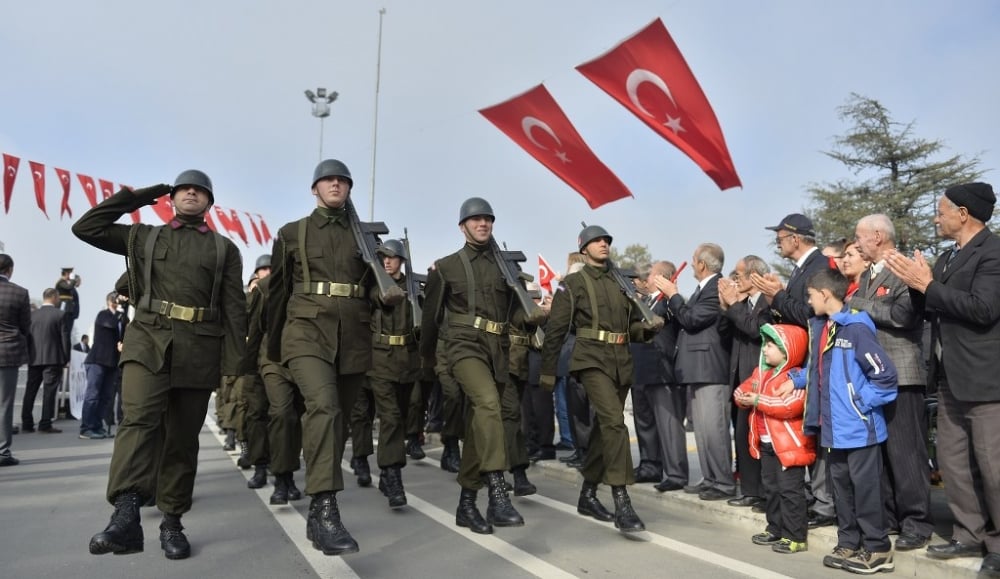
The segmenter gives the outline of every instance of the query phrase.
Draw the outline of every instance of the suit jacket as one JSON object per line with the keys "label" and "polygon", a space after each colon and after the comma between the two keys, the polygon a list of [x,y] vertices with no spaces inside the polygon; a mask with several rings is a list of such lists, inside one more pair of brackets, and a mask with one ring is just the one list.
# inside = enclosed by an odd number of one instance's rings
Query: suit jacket
{"label": "suit jacket", "polygon": [[730,352],[727,344],[719,333],[718,324],[720,313],[718,290],[719,275],[715,275],[705,284],[704,288],[695,292],[686,304],[677,293],[668,302],[669,311],[676,319],[680,329],[677,341],[675,371],[677,384],[723,384],[728,381]]}
{"label": "suit jacket", "polygon": [[31,325],[31,315],[28,291],[4,277],[0,277],[0,367],[19,367],[28,362],[28,341]]}
{"label": "suit jacket", "polygon": [[925,386],[927,369],[922,352],[923,321],[920,313],[915,308],[910,296],[909,288],[887,268],[883,268],[872,280],[870,270],[864,271],[860,279],[858,291],[848,301],[849,307],[867,312],[875,324],[877,339],[896,367],[900,386]]}
{"label": "suit jacket", "polygon": [[670,314],[667,300],[661,300],[650,306],[654,313],[664,318],[666,324],[653,338],[652,342],[644,343],[639,342],[631,344],[634,367],[634,376],[633,385],[648,385],[677,384],[674,370],[677,338],[681,327]]}
{"label": "suit jacket", "polygon": [[778,292],[773,298],[771,304],[772,313],[775,323],[784,323],[797,325],[805,329],[808,329],[808,321],[814,314],[807,297],[807,282],[813,273],[830,267],[829,259],[817,249],[811,253],[801,267],[790,277],[786,288]]}
{"label": "suit jacket", "polygon": [[765,324],[773,322],[773,316],[764,296],[760,295],[751,309],[748,297],[724,310],[720,318],[719,325],[721,335],[731,334],[732,344],[729,366],[729,384],[737,386],[747,379],[760,364],[760,354],[762,343],[760,328]]}
{"label": "suit jacket", "polygon": [[[947,265],[948,253],[940,256],[933,269],[933,280],[924,294],[911,289],[910,295],[916,307],[932,321],[932,332],[929,377],[936,377],[939,363],[943,365],[949,388],[957,399],[970,402],[1000,401],[1000,384],[996,381],[1000,373],[1000,263],[1000,239],[986,228],[969,241]],[[940,343],[942,350],[941,361],[935,354],[933,345]]]}
{"label": "suit jacket", "polygon": [[68,361],[69,355],[63,332],[65,313],[52,305],[44,305],[31,313],[31,334],[29,342],[29,366],[35,366],[64,365]]}

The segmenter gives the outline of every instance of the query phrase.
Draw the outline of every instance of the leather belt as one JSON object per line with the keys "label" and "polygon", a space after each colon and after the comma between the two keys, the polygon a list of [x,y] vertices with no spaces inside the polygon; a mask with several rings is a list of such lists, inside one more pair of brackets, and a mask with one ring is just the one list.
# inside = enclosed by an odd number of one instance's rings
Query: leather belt
{"label": "leather belt", "polygon": [[629,338],[627,333],[620,333],[603,330],[595,330],[588,328],[578,328],[575,335],[579,338],[611,344],[624,344],[629,343]]}
{"label": "leather belt", "polygon": [[299,294],[303,294],[322,295],[330,297],[354,297],[359,298],[364,296],[364,290],[360,285],[353,284],[330,282],[313,282],[308,284],[302,283],[295,284],[294,293]]}
{"label": "leather belt", "polygon": [[505,333],[507,324],[500,322],[492,321],[479,316],[472,316],[468,314],[451,314],[449,317],[450,322],[456,324],[475,328],[491,334],[500,335]]}
{"label": "leather belt", "polygon": [[215,312],[210,308],[184,306],[173,303],[160,300],[150,300],[150,310],[171,319],[192,322],[196,322],[211,321],[215,319]]}
{"label": "leather belt", "polygon": [[394,346],[404,346],[410,343],[410,335],[397,335],[375,334],[374,338],[376,343]]}

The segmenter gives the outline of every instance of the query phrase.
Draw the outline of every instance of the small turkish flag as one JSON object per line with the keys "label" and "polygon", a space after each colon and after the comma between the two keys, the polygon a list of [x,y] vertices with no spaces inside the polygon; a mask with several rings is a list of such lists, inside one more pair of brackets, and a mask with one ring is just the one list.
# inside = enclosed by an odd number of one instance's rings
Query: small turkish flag
{"label": "small turkish flag", "polygon": [[29,161],[29,165],[31,170],[34,183],[34,189],[36,200],[36,204],[46,217],[48,219],[45,196],[45,165],[34,161]]}
{"label": "small turkish flag", "polygon": [[84,190],[85,195],[91,207],[95,207],[97,203],[96,196],[96,188],[94,180],[92,177],[78,173],[77,176]]}
{"label": "small turkish flag", "polygon": [[543,85],[538,85],[525,93],[502,103],[479,111],[486,118],[537,160],[543,164],[582,196],[592,208],[632,195],[628,189],[618,178],[591,150],[554,99]]}
{"label": "small turkish flag", "polygon": [[254,221],[252,216],[247,212],[243,212],[249,222],[256,241],[259,246],[263,244],[261,235],[260,231],[258,227]]}
{"label": "small turkish flag", "polygon": [[19,165],[20,158],[4,153],[3,156],[3,163],[4,209],[5,213],[9,213],[10,201],[12,194],[12,190],[16,177]]}
{"label": "small turkish flag", "polygon": [[539,277],[539,286],[551,294],[553,292],[552,287],[552,283],[555,279],[556,275],[554,271],[539,253],[538,257]]}
{"label": "small turkish flag", "polygon": [[600,57],[577,67],[578,71],[596,84],[655,131],[683,151],[723,190],[741,185],[727,148],[721,127],[709,102],[678,48],[660,18]]}
{"label": "small turkish flag", "polygon": [[114,191],[114,187],[113,182],[102,179],[98,179],[103,199],[108,199],[113,195]]}
{"label": "small turkish flag", "polygon": [[67,214],[72,218],[72,211],[69,205],[69,198],[71,182],[69,171],[61,168],[54,168],[62,187],[63,193],[60,209],[60,218]]}
{"label": "small turkish flag", "polygon": [[164,195],[156,200],[156,202],[150,206],[156,215],[162,220],[164,224],[168,224],[174,219],[174,211],[172,202],[168,196]]}
{"label": "small turkish flag", "polygon": [[230,211],[231,224],[233,225],[236,234],[241,238],[245,245],[249,246],[247,235],[236,210],[232,209]]}
{"label": "small turkish flag", "polygon": [[268,228],[266,223],[261,215],[257,214],[261,231],[262,236],[265,243],[269,242],[273,238]]}

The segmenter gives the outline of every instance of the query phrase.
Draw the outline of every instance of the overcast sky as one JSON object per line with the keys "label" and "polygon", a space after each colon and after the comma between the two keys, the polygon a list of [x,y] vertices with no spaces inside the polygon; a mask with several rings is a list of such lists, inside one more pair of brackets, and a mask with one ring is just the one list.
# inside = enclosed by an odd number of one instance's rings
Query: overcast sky
{"label": "overcast sky", "polygon": [[[772,259],[768,226],[809,205],[808,184],[853,177],[822,153],[845,128],[835,113],[852,91],[880,100],[898,121],[916,121],[915,135],[946,142],[949,154],[980,154],[990,182],[998,169],[1000,3],[988,0],[954,2],[845,0],[840,2],[684,0],[611,2],[595,0],[476,2],[449,0],[358,2],[216,0],[157,2],[4,2],[0,24],[0,44],[4,73],[0,88],[0,150],[22,158],[9,215],[0,214],[0,239],[16,262],[14,279],[37,297],[57,280],[60,266],[75,266],[83,278],[81,325],[88,328],[125,262],[75,240],[68,219],[58,219],[59,189],[52,167],[137,186],[171,181],[183,169],[200,168],[213,177],[218,205],[263,214],[272,231],[312,210],[311,175],[318,158],[320,125],[302,91],[321,86],[341,93],[324,125],[323,155],[347,162],[356,181],[353,197],[362,217],[368,216],[375,142],[375,216],[399,235],[408,227],[418,269],[462,244],[456,224],[459,204],[468,196],[485,196],[497,214],[495,236],[531,258],[525,269],[534,272],[537,252],[562,272],[583,220],[608,228],[619,248],[643,242],[657,259],[688,260],[698,242],[717,241],[727,253],[726,271],[740,256],[753,252]],[[658,17],[662,18],[714,107],[744,188],[721,192],[695,164],[573,69],[601,54]],[[592,211],[579,196],[476,112],[544,82],[596,154],[629,186],[635,196]],[[28,160],[47,164],[49,221],[35,206]],[[377,142],[373,137],[379,7],[385,7]],[[74,177],[71,204],[77,218],[88,206]],[[252,243],[243,250],[248,275],[257,256],[270,250]],[[689,270],[682,277],[682,291],[694,289]]]}

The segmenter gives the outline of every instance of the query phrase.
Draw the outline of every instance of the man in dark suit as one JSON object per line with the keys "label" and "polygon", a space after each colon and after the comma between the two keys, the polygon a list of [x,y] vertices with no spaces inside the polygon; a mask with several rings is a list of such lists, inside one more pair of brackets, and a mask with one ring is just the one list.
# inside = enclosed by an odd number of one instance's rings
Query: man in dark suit
{"label": "man in dark suit", "polygon": [[30,334],[31,319],[29,298],[27,290],[11,282],[14,263],[8,254],[0,254],[0,467],[17,465],[19,461],[11,453],[11,439],[13,432],[13,408],[19,367],[28,361],[28,338]]}
{"label": "man in dark suit", "polygon": [[925,547],[934,529],[930,508],[930,487],[927,445],[927,423],[925,418],[926,368],[922,351],[923,322],[921,314],[914,308],[908,286],[885,266],[885,256],[895,251],[895,228],[887,215],[875,214],[861,218],[856,227],[857,246],[863,258],[873,264],[860,276],[859,289],[847,303],[852,308],[866,311],[876,326],[878,340],[896,367],[898,375],[897,398],[883,407],[889,436],[882,448],[885,467],[881,478],[889,528],[901,531],[894,544],[897,552]]}
{"label": "man in dark suit", "polygon": [[[751,281],[751,274],[765,275],[771,271],[764,259],[754,255],[748,255],[735,264],[736,281],[721,279],[719,285],[720,304],[722,311],[720,322],[720,332],[732,338],[729,385],[735,388],[750,376],[760,363],[761,340],[760,327],[774,320],[767,302]],[[735,415],[734,431],[737,468],[739,473],[742,496],[728,501],[731,506],[758,506],[764,503],[764,490],[762,486],[760,461],[751,456],[749,446],[749,408],[739,408]]]}
{"label": "man in dark suit", "polygon": [[[633,383],[630,388],[634,426],[636,434],[640,461],[634,472],[636,483],[659,483],[663,477],[663,466],[655,416],[652,406],[651,393],[653,389],[663,386],[660,374],[660,354],[653,342],[634,342],[629,344],[633,359],[634,369]],[[649,283],[655,275],[662,274],[664,270],[663,262],[658,262],[655,266],[651,264],[641,264],[635,269],[638,276],[632,281],[639,292],[650,307],[654,306],[656,297],[649,295],[651,291],[658,293]]]}
{"label": "man in dark suit", "polygon": [[[812,221],[805,215],[794,213],[787,215],[778,225],[765,228],[776,233],[775,241],[781,256],[795,262],[786,287],[775,274],[751,274],[751,280],[756,288],[760,290],[770,305],[775,323],[794,324],[808,330],[808,321],[814,314],[807,297],[807,282],[814,273],[831,267],[829,259],[823,255],[816,245],[816,237]],[[808,522],[809,528],[832,525],[836,523],[833,499],[826,483],[825,459],[823,453],[819,453],[813,466],[809,469],[810,487],[814,500]]]}
{"label": "man in dark suit", "polygon": [[939,559],[985,556],[979,576],[1000,577],[1000,473],[996,467],[1000,462],[1000,391],[996,377],[1000,374],[1000,358],[997,354],[1000,343],[1000,240],[985,225],[992,215],[996,199],[992,187],[985,183],[969,183],[950,187],[939,201],[935,224],[941,237],[955,241],[956,246],[938,258],[932,270],[918,251],[912,258],[893,252],[886,257],[887,267],[908,286],[915,307],[931,320],[932,328],[929,379],[936,381],[938,391],[938,456],[950,509],[955,519],[951,542],[927,547],[928,556]]}
{"label": "man in dark suit", "polygon": [[678,293],[676,284],[663,277],[656,278],[656,286],[668,300],[668,310],[680,326],[675,369],[677,382],[687,385],[690,392],[692,417],[703,480],[697,487],[691,487],[691,492],[697,492],[702,500],[716,500],[732,498],[736,492],[732,469],[732,440],[730,434],[731,389],[728,384],[730,351],[718,331],[719,307],[718,285],[724,262],[724,252],[717,244],[703,243],[695,251],[691,261],[693,274],[699,286],[686,304]]}
{"label": "man in dark suit", "polygon": [[74,345],[72,349],[83,353],[89,353],[91,348],[90,343],[90,338],[86,333],[81,336],[80,342]]}
{"label": "man in dark suit", "polygon": [[108,409],[114,398],[119,376],[118,364],[127,320],[119,309],[117,292],[111,292],[106,297],[106,308],[97,314],[94,325],[95,341],[86,359],[87,388],[85,393],[79,435],[81,439],[103,439],[109,437],[103,426],[103,421]]}
{"label": "man in dark suit", "polygon": [[64,338],[64,312],[58,309],[58,292],[53,288],[47,288],[43,293],[43,302],[39,308],[31,314],[31,334],[29,342],[29,365],[26,385],[21,408],[22,432],[35,432],[33,409],[40,386],[43,387],[41,419],[38,424],[38,431],[44,433],[60,433],[61,430],[52,426],[52,422],[55,416],[56,397],[63,370],[68,360],[68,343]]}

